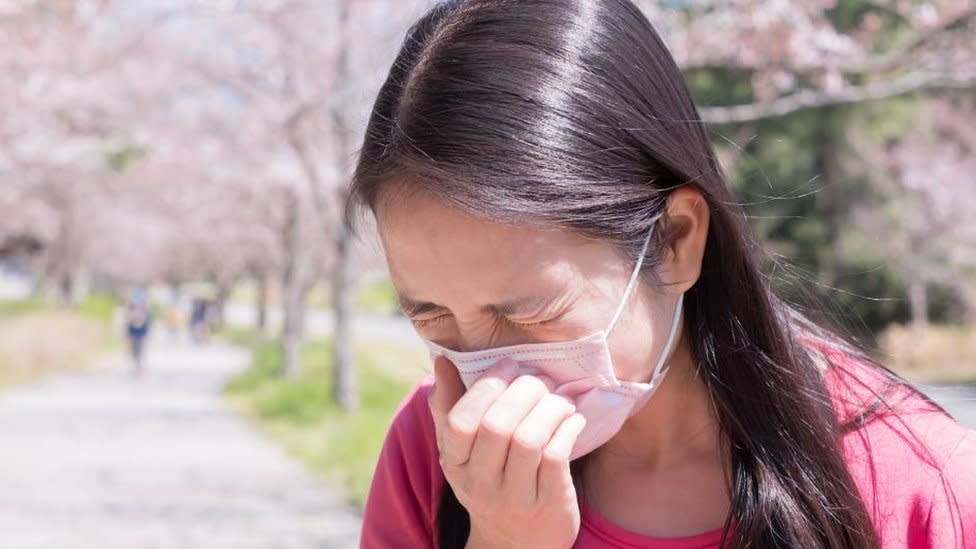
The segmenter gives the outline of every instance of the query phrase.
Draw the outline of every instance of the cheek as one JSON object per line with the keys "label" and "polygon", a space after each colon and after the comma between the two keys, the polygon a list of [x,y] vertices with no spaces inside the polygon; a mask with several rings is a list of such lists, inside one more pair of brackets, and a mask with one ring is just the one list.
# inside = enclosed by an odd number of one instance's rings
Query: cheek
{"label": "cheek", "polygon": [[633,381],[647,381],[655,363],[653,351],[658,345],[648,334],[652,333],[650,324],[645,321],[639,330],[636,325],[633,330],[621,333],[617,340],[611,338],[610,344],[614,370],[618,379]]}
{"label": "cheek", "polygon": [[649,381],[668,335],[670,324],[669,319],[664,319],[658,309],[641,307],[622,318],[610,337],[609,341],[615,374],[620,380],[639,381]]}

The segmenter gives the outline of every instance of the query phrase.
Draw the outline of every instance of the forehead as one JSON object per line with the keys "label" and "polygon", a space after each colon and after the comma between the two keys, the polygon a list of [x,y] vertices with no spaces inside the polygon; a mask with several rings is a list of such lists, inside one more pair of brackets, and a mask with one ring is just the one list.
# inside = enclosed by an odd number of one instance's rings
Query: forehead
{"label": "forehead", "polygon": [[401,293],[417,299],[439,300],[491,300],[507,293],[530,290],[541,286],[567,284],[580,277],[592,282],[612,274],[624,266],[614,249],[605,243],[559,228],[496,223],[461,211],[422,191],[401,189],[377,203],[377,224],[394,284]]}

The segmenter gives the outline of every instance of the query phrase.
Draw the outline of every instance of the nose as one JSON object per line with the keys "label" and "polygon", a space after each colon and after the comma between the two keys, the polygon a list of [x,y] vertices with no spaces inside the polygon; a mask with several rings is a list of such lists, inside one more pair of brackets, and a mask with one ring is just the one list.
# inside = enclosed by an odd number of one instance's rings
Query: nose
{"label": "nose", "polygon": [[456,329],[457,336],[454,340],[457,350],[468,352],[481,351],[526,342],[516,330],[512,330],[506,327],[502,329],[496,321],[487,325],[483,324],[466,328],[459,326]]}

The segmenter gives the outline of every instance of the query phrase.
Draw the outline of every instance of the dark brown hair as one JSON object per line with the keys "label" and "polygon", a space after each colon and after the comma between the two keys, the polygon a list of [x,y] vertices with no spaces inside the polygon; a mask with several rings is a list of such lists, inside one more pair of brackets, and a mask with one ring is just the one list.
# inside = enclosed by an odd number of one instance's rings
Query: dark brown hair
{"label": "dark brown hair", "polygon": [[[379,192],[396,184],[418,185],[459,209],[497,222],[549,224],[604,240],[635,260],[651,221],[664,211],[666,195],[680,185],[694,185],[708,202],[711,218],[700,278],[684,297],[685,316],[694,357],[718,412],[732,463],[729,545],[740,547],[866,548],[878,546],[871,522],[837,444],[844,429],[861,424],[864,415],[840,426],[814,356],[802,341],[816,341],[874,366],[897,383],[896,377],[835,334],[814,324],[774,295],[763,273],[766,259],[728,185],[678,66],[646,17],[628,0],[458,0],[439,3],[411,27],[373,106],[345,214],[364,204],[375,212]],[[445,482],[438,517],[438,543],[443,548],[463,548],[469,529],[469,516]],[[645,257],[644,273],[650,282],[669,239],[666,220]]]}

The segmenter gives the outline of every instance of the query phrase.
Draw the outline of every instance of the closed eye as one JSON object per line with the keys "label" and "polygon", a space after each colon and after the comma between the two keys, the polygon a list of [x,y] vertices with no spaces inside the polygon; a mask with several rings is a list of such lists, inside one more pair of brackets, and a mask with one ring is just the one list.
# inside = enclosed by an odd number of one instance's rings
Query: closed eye
{"label": "closed eye", "polygon": [[[533,322],[522,322],[514,321],[502,315],[501,320],[508,324],[521,327],[546,325],[547,324],[553,323],[565,316],[568,311],[568,309],[555,316],[545,320]],[[445,314],[429,319],[410,319],[417,327],[427,327],[442,322],[453,315]]]}
{"label": "closed eye", "polygon": [[422,327],[426,327],[440,322],[451,315],[441,315],[431,319],[411,319],[411,321],[415,326]]}

